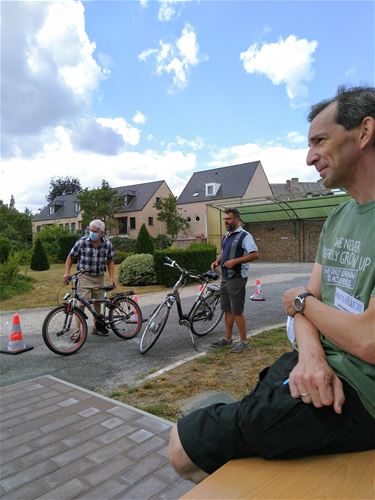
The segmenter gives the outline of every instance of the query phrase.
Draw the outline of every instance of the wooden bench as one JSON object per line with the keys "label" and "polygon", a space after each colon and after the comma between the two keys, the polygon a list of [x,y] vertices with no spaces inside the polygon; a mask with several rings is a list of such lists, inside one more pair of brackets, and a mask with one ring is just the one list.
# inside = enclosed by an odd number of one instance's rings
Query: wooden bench
{"label": "wooden bench", "polygon": [[266,461],[258,458],[249,458],[230,461],[184,495],[182,500],[219,499],[329,499],[364,499],[375,500],[375,450],[365,452],[309,457],[293,460]]}

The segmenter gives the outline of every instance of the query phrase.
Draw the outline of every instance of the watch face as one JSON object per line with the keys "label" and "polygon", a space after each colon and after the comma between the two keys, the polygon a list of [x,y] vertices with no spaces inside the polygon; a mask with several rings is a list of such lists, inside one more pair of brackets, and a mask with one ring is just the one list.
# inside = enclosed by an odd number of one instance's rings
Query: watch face
{"label": "watch face", "polygon": [[303,301],[298,295],[295,299],[294,304],[295,310],[300,313],[303,307]]}

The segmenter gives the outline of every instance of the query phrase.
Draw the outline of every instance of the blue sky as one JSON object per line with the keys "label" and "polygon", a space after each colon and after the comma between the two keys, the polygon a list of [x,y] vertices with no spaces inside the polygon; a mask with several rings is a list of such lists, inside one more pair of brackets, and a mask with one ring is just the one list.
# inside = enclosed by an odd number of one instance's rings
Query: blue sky
{"label": "blue sky", "polygon": [[7,204],[13,193],[19,211],[27,207],[35,212],[44,205],[50,178],[64,176],[78,177],[83,187],[98,187],[103,179],[116,186],[164,179],[177,196],[194,171],[257,160],[261,161],[270,182],[284,182],[293,176],[304,180],[318,180],[314,168],[305,166],[307,124],[306,117],[310,104],[334,95],[337,85],[374,84],[375,4],[369,1],[156,1],[88,1],[65,0],[61,1],[2,1],[2,117],[2,162],[0,168],[0,198]]}

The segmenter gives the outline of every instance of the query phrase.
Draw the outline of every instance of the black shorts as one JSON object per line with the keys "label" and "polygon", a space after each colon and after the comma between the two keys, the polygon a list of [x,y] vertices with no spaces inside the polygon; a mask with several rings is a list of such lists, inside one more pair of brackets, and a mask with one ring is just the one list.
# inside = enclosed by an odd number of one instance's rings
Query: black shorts
{"label": "black shorts", "polygon": [[247,278],[243,278],[240,276],[236,276],[228,280],[223,280],[221,284],[221,309],[224,311],[230,311],[234,314],[242,314],[244,310],[245,299]]}
{"label": "black shorts", "polygon": [[260,373],[260,380],[255,389],[241,401],[228,404],[219,403],[193,412],[178,421],[178,432],[183,448],[193,462],[209,475],[231,459],[246,457],[257,456],[267,459],[287,459],[308,455],[360,451],[375,448],[375,420],[364,408],[353,388],[342,380],[346,399],[341,416],[336,414],[331,407],[316,408],[311,404],[306,404],[290,395],[289,386],[282,383],[287,377],[297,362],[297,352],[283,354],[275,364]]}

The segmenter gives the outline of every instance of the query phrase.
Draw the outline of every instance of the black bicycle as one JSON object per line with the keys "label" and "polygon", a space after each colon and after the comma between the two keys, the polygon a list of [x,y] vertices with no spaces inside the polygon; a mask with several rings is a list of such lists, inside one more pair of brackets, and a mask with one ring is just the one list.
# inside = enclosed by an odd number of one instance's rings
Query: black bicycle
{"label": "black bicycle", "polygon": [[[162,332],[167,322],[171,308],[176,302],[179,319],[179,324],[187,326],[190,330],[193,344],[195,348],[195,341],[194,336],[203,336],[212,331],[218,324],[223,316],[223,312],[220,307],[220,286],[214,283],[209,285],[210,281],[218,279],[218,275],[211,271],[201,274],[195,274],[191,271],[185,270],[169,257],[165,257],[166,262],[165,265],[178,269],[181,273],[179,278],[170,291],[163,302],[154,310],[149,319],[140,341],[139,350],[142,355],[150,350],[157,340]],[[190,310],[187,314],[183,314],[179,290],[186,284],[189,278],[197,281],[201,283],[201,287],[200,292]]]}
{"label": "black bicycle", "polygon": [[[104,297],[97,299],[87,299],[79,292],[79,276],[83,271],[79,271],[68,278],[72,285],[71,292],[66,292],[64,296],[64,303],[56,307],[49,312],[44,320],[42,328],[43,339],[48,348],[56,354],[67,356],[76,353],[86,341],[88,332],[87,315],[77,305],[77,301],[86,306],[95,319],[96,330],[106,333],[110,327],[116,335],[125,340],[135,337],[142,327],[142,313],[138,304],[132,298],[134,291],[117,293],[108,298],[106,293],[114,289],[114,285],[108,285],[97,288],[104,291]],[[93,306],[95,304],[104,304],[104,314],[98,313]]]}

